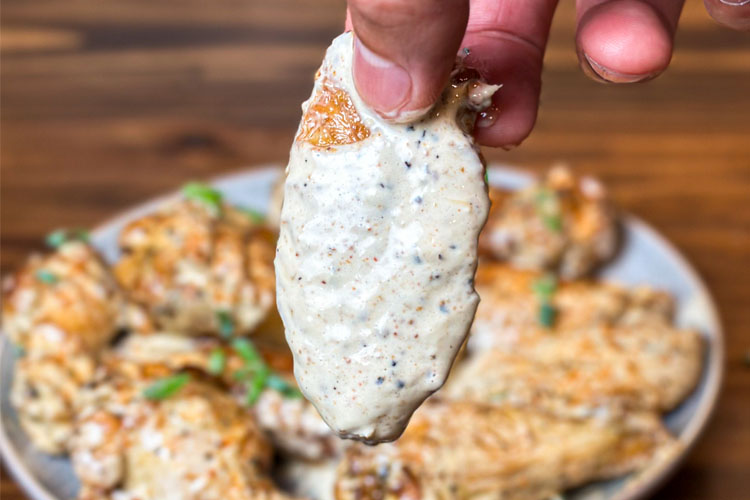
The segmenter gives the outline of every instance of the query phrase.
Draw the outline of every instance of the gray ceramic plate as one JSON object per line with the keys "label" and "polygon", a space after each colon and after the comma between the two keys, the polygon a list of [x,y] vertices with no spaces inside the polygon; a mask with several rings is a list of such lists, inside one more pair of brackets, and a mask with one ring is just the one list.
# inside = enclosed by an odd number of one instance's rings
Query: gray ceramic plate
{"label": "gray ceramic plate", "polygon": [[[705,337],[707,348],[704,369],[699,385],[690,397],[678,408],[665,417],[665,423],[684,445],[682,453],[652,467],[633,477],[592,484],[565,495],[569,499],[584,500],[605,499],[630,500],[648,495],[675,470],[707,423],[718,395],[723,367],[723,340],[720,322],[711,296],[694,270],[671,244],[643,222],[632,217],[625,217],[625,244],[617,259],[600,272],[603,278],[626,284],[647,284],[673,293],[678,303],[677,321],[680,326],[695,328]],[[34,450],[20,427],[8,400],[12,371],[13,357],[7,341],[2,337],[0,344],[0,450],[8,468],[21,486],[33,500],[66,500],[74,498],[78,485],[67,458],[52,458]],[[281,170],[269,167],[230,175],[217,180],[214,185],[222,191],[228,201],[264,211],[268,204],[272,186]],[[165,197],[143,204],[102,225],[92,232],[92,242],[110,262],[117,258],[116,240],[119,230],[129,221],[150,211],[170,197]],[[490,183],[501,187],[518,188],[530,182],[530,176],[522,171],[504,167],[493,167],[490,172]]]}

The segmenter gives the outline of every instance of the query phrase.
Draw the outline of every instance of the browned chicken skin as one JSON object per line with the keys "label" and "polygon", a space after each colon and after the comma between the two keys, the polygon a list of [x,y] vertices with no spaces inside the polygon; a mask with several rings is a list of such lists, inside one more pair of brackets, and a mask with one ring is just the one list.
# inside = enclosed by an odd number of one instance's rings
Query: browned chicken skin
{"label": "browned chicken skin", "polygon": [[589,415],[602,411],[620,413],[630,410],[668,411],[677,405],[695,386],[701,372],[703,345],[700,335],[691,330],[681,330],[672,326],[671,303],[665,295],[645,288],[629,290],[612,285],[589,282],[561,283],[551,300],[557,311],[557,320],[552,327],[541,325],[538,318],[539,304],[531,285],[541,274],[514,270],[500,264],[486,263],[477,274],[477,288],[482,297],[469,346],[470,355],[452,376],[444,392],[445,396],[483,402],[503,401],[518,405],[529,405],[563,416]]}
{"label": "browned chicken skin", "polygon": [[101,350],[125,322],[126,303],[110,271],[92,248],[81,241],[72,241],[64,244],[57,250],[45,256],[32,256],[23,268],[5,282],[3,302],[3,329],[22,356],[17,360],[11,395],[11,401],[18,413],[22,425],[36,446],[48,453],[62,453],[71,434],[73,414],[73,400],[79,389],[93,377],[96,358]]}
{"label": "browned chicken skin", "polygon": [[339,465],[335,489],[335,500],[419,500],[433,500],[495,498],[524,500],[548,498],[565,489],[587,481],[615,476],[643,466],[656,453],[669,453],[673,443],[655,415],[633,413],[626,420],[601,422],[595,419],[574,420],[553,418],[535,410],[468,403],[431,400],[416,412],[408,428],[397,442],[376,447],[353,446],[347,450],[344,461]]}
{"label": "browned chicken skin", "polygon": [[484,255],[511,263],[518,268],[534,270],[554,270],[566,278],[577,278],[585,275],[614,254],[617,244],[616,218],[603,186],[591,178],[576,179],[567,168],[559,167],[551,169],[544,180],[512,194],[493,188],[489,191],[492,205],[488,220],[480,237],[480,250]]}
{"label": "browned chicken skin", "polygon": [[109,363],[108,373],[102,381],[81,393],[71,454],[76,472],[82,483],[79,499],[84,500],[104,499],[161,500],[267,500],[289,498],[272,484],[269,474],[273,450],[250,413],[241,407],[230,397],[197,374],[175,393],[157,400],[144,397],[144,389],[166,376],[173,376],[173,371],[161,365],[137,365],[125,362]]}

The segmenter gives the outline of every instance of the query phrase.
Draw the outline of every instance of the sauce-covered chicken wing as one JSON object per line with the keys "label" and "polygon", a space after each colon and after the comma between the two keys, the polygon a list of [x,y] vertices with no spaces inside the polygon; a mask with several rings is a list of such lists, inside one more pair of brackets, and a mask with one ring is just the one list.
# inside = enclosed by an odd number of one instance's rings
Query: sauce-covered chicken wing
{"label": "sauce-covered chicken wing", "polygon": [[279,309],[295,361],[295,375],[302,390],[337,434],[374,443],[396,439],[422,401],[442,385],[470,326],[478,299],[472,284],[477,262],[477,237],[487,215],[488,205],[483,163],[471,135],[475,113],[487,106],[496,87],[457,75],[427,117],[411,124],[390,124],[367,107],[358,96],[352,78],[352,33],[345,33],[333,41],[317,75],[312,97],[303,106],[304,114],[289,157],[276,262]]}

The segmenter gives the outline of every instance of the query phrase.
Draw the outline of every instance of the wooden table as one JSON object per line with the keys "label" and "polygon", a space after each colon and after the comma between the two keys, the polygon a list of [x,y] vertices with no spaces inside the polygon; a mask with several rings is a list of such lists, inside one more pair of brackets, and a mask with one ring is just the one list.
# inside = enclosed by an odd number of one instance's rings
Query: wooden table
{"label": "wooden table", "polygon": [[[4,0],[2,16],[2,272],[11,271],[53,227],[93,225],[124,208],[181,185],[187,179],[209,177],[257,164],[284,163],[300,113],[299,104],[307,96],[324,48],[343,25],[344,2],[337,0],[211,0],[158,1],[148,0]],[[571,2],[564,2],[557,16],[546,61],[541,113],[535,133],[514,151],[486,151],[487,159],[540,170],[559,160],[603,178],[622,208],[647,220],[673,241],[698,268],[718,300],[727,333],[727,374],[719,407],[709,428],[678,474],[656,495],[660,498],[741,500],[750,497],[750,367],[744,359],[750,351],[750,135],[750,36],[719,29],[709,20],[698,0],[687,2],[671,70],[655,82],[627,87],[604,86],[590,82],[577,70],[572,41],[574,18]],[[4,500],[25,498],[5,473],[0,488]]]}

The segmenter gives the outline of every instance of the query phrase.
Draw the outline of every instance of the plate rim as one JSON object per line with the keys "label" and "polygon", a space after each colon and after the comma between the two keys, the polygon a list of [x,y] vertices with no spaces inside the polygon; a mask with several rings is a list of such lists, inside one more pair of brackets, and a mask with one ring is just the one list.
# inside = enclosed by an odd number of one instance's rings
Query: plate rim
{"label": "plate rim", "polygon": [[[676,438],[682,446],[676,456],[669,460],[659,463],[633,478],[634,483],[625,485],[611,500],[635,500],[653,493],[672,477],[690,453],[705,430],[716,409],[724,377],[725,361],[725,334],[718,307],[708,287],[692,264],[673,243],[642,219],[626,212],[621,212],[625,224],[645,233],[663,247],[699,293],[705,298],[709,322],[713,331],[709,355],[705,361],[705,384],[704,393],[681,435]],[[0,419],[0,455],[4,464],[21,489],[34,500],[64,500],[53,495],[36,477],[25,463],[19,452],[12,444],[6,432],[6,428]],[[128,221],[141,214],[150,212],[160,205],[179,196],[180,190],[176,189],[164,194],[155,196],[121,211],[97,224],[91,231],[92,237],[107,230],[108,227]],[[283,167],[278,164],[267,163],[212,177],[203,181],[215,186],[240,177],[269,175],[273,172],[280,173]],[[490,180],[500,171],[524,179],[532,179],[537,176],[530,170],[498,163],[488,165]],[[0,335],[0,360],[9,343],[5,335]]]}

